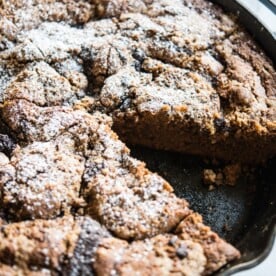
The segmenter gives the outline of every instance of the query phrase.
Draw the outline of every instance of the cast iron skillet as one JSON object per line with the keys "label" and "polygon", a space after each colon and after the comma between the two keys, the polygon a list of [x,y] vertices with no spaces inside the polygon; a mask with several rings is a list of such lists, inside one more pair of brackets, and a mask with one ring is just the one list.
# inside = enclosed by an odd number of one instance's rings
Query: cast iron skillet
{"label": "cast iron skillet", "polygon": [[[188,200],[192,209],[202,214],[207,225],[209,225],[222,237],[234,245],[241,251],[242,255],[241,259],[235,262],[230,264],[219,271],[217,275],[229,275],[239,271],[247,269],[257,265],[267,256],[272,247],[276,231],[276,158],[270,160],[266,166],[260,167],[248,175],[243,175],[235,187],[222,186],[210,192],[202,183],[202,170],[205,168],[212,168],[212,165],[207,165],[198,157],[184,155],[176,153],[160,151],[138,147],[134,147],[131,152],[135,157],[145,161],[151,170],[157,172],[170,182],[174,188],[177,195]],[[235,14],[242,25],[253,35],[255,39],[263,48],[276,65],[276,44],[273,37],[252,14],[235,1],[231,0],[216,0],[215,2],[219,4],[227,11]]]}

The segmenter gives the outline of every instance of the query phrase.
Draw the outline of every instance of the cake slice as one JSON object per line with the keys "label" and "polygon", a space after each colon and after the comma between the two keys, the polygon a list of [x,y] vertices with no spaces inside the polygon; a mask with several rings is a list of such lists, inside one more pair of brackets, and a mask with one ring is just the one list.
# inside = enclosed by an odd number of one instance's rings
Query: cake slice
{"label": "cake slice", "polygon": [[6,101],[2,109],[3,120],[18,139],[18,146],[0,169],[1,173],[0,184],[2,205],[7,214],[16,220],[41,218],[46,219],[54,218],[65,213],[76,212],[83,212],[97,219],[118,237],[128,239],[140,239],[167,232],[175,228],[182,219],[190,213],[187,202],[183,199],[177,198],[173,192],[173,188],[162,178],[146,169],[144,163],[131,157],[129,150],[118,138],[116,134],[110,129],[110,121],[107,117],[100,114],[90,115],[83,111],[62,107],[39,107],[25,100],[15,100],[13,101]]}

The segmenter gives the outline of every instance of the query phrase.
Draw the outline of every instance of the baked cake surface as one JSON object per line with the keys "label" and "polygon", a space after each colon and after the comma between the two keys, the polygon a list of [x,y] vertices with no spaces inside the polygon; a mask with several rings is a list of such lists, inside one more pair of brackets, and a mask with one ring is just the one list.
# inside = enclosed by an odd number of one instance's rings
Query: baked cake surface
{"label": "baked cake surface", "polygon": [[189,209],[187,201],[177,197],[169,183],[161,177],[147,169],[144,163],[133,158],[124,142],[218,158],[228,161],[258,163],[276,154],[275,118],[276,73],[271,62],[251,38],[222,10],[206,1],[132,0],[58,0],[1,0],[0,5],[0,221],[0,272],[5,275],[129,275],[137,273],[145,275],[195,275],[210,274],[229,262],[239,257],[239,252],[204,225],[201,216]]}
{"label": "baked cake surface", "polygon": [[[1,207],[4,219],[2,229],[4,234],[2,238],[3,252],[10,249],[9,258],[3,253],[3,269],[15,274],[32,272],[56,274],[60,272],[79,276],[81,272],[74,272],[75,266],[83,268],[78,251],[72,262],[77,264],[68,267],[66,262],[72,263],[67,251],[71,240],[78,235],[79,224],[75,226],[75,216],[77,221],[91,217],[97,220],[115,236],[109,241],[103,242],[103,247],[112,244],[112,248],[102,255],[102,247],[99,248],[99,253],[92,251],[84,244],[80,250],[85,251],[90,262],[90,270],[101,275],[110,275],[114,269],[108,270],[114,256],[118,250],[129,252],[138,250],[145,260],[149,257],[158,263],[160,259],[155,256],[155,243],[160,241],[161,248],[166,247],[169,237],[173,236],[175,229],[187,248],[187,256],[179,257],[164,257],[171,264],[163,268],[159,272],[166,273],[175,267],[183,274],[193,274],[210,273],[239,256],[239,252],[203,225],[200,217],[189,226],[185,224],[189,217],[198,217],[188,208],[188,204],[185,200],[176,197],[171,186],[162,178],[146,169],[144,163],[131,157],[128,149],[110,128],[111,118],[99,113],[89,114],[85,111],[61,106],[41,107],[24,99],[6,100],[2,108],[3,124],[9,129],[12,136],[16,138],[11,150],[0,155],[0,169]],[[118,275],[126,274],[129,269],[134,272],[137,268],[136,258],[129,260],[127,271],[118,269]],[[46,235],[48,243],[40,245],[35,235],[42,232]],[[31,258],[43,253],[34,251],[41,247],[45,253],[41,264]],[[105,271],[100,271],[102,262],[111,262]],[[212,251],[215,255],[210,257],[208,248],[213,242],[215,247]],[[145,253],[143,249],[150,243],[154,247]],[[87,233],[87,239],[94,239],[93,232]],[[199,266],[193,264],[199,253]],[[198,221],[205,230],[198,230]],[[202,236],[206,231],[213,238]],[[96,257],[95,270],[91,262]],[[59,237],[59,230],[66,236]],[[182,239],[182,230],[187,234]],[[48,263],[48,258],[55,258]],[[5,231],[12,232],[7,235]]]}
{"label": "baked cake surface", "polygon": [[39,105],[75,104],[80,99],[89,112],[99,110],[112,116],[114,123],[114,128],[123,140],[131,144],[141,144],[146,146],[214,157],[232,161],[258,163],[274,155],[276,150],[275,131],[275,109],[276,79],[274,67],[269,60],[254,42],[232,19],[210,3],[202,1],[110,1],[44,1],[4,1],[2,5],[1,58],[1,95],[2,101],[12,98],[25,98]]}
{"label": "baked cake surface", "polygon": [[130,275],[134,274],[149,275],[167,275],[171,274],[188,275],[194,275],[209,274],[237,256],[237,250],[221,239],[207,227],[203,225],[200,215],[195,213],[186,217],[174,233],[157,235],[151,238],[132,242],[112,237],[108,231],[97,222],[85,216],[75,218],[71,215],[51,220],[42,220],[26,221],[2,225],[0,231],[1,242],[0,247],[0,267],[2,275],[114,275]]}

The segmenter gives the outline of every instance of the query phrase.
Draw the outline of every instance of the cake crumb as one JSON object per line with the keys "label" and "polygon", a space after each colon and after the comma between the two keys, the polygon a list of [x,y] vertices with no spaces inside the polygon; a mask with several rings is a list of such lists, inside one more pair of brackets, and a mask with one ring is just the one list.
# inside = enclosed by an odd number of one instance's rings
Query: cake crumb
{"label": "cake crumb", "polygon": [[241,168],[240,164],[236,163],[238,164],[233,164],[225,166],[225,169],[224,167],[223,171],[225,177],[225,180],[227,185],[234,186],[236,183],[241,173]]}
{"label": "cake crumb", "polygon": [[203,172],[203,183],[208,186],[210,191],[214,189],[216,185],[217,186],[225,185],[234,186],[235,186],[241,174],[242,170],[241,166],[238,162],[234,164],[229,164],[224,166],[224,167],[213,169],[204,169]]}
{"label": "cake crumb", "polygon": [[204,185],[205,184],[207,185],[214,184],[216,180],[216,173],[211,169],[204,169],[203,174]]}

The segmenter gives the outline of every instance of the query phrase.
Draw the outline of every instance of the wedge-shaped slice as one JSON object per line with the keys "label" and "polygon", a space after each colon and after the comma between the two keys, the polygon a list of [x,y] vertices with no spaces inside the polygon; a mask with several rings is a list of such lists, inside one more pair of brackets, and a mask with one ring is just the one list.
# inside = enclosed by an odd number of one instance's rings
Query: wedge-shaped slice
{"label": "wedge-shaped slice", "polygon": [[91,115],[81,111],[58,107],[39,107],[24,100],[6,102],[2,111],[4,119],[12,131],[16,133],[21,147],[13,152],[9,163],[2,167],[0,180],[1,194],[5,210],[20,220],[22,214],[24,218],[53,218],[63,213],[84,208],[84,212],[96,218],[111,231],[119,237],[127,239],[139,239],[167,232],[176,227],[181,220],[190,213],[187,202],[183,199],[177,198],[173,192],[173,188],[162,178],[146,169],[144,163],[130,157],[129,149],[120,141],[115,133],[110,129],[110,122],[107,117],[99,114]]}
{"label": "wedge-shaped slice", "polygon": [[227,243],[223,240],[207,226],[203,222],[201,215],[197,213],[193,213],[185,218],[179,225],[175,231],[179,238],[185,240],[191,240],[194,242],[198,243],[202,246],[205,256],[207,260],[204,273],[206,274],[210,274],[229,262],[230,261],[239,257],[240,255],[238,251],[234,247]]}

